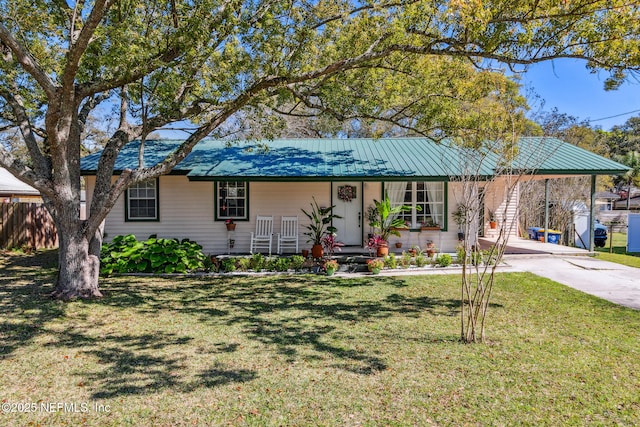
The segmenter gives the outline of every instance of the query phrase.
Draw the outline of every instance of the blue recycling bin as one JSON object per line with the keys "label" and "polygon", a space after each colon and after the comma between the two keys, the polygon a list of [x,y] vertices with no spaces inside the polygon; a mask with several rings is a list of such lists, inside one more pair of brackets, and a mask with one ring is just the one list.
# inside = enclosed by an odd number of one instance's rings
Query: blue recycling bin
{"label": "blue recycling bin", "polygon": [[529,239],[538,241],[539,239],[540,234],[539,233],[540,230],[543,230],[543,228],[539,227],[530,227],[526,230],[528,230]]}
{"label": "blue recycling bin", "polygon": [[[530,227],[526,230],[528,230],[529,238],[532,240],[540,241],[544,241],[545,228],[539,227]],[[547,235],[547,242],[554,244],[559,244],[561,233],[560,231],[549,229]]]}
{"label": "blue recycling bin", "polygon": [[[560,231],[551,229],[547,231],[547,243],[558,244],[559,244],[561,233]],[[537,231],[538,235],[538,240],[543,241],[544,241],[544,239],[545,229],[542,228]]]}
{"label": "blue recycling bin", "polygon": [[550,243],[555,244],[559,244],[561,233],[558,231],[553,231],[549,230],[549,232],[547,234],[547,242]]}

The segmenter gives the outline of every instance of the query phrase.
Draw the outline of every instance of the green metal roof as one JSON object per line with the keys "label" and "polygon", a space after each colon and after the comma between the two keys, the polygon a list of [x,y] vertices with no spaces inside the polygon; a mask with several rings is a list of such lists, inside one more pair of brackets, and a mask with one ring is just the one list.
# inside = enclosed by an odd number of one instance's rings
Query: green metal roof
{"label": "green metal roof", "polygon": [[[489,176],[494,175],[498,161],[497,155],[480,156],[476,151],[462,149],[448,141],[438,142],[425,138],[386,138],[382,139],[297,139],[233,143],[210,139],[200,141],[187,158],[174,168],[173,174],[185,174],[192,180],[329,180],[333,179],[386,180],[414,178],[429,180],[446,180],[469,174],[464,171],[473,170],[473,175]],[[589,175],[596,174],[620,174],[629,170],[625,166],[554,138],[521,138],[513,165],[518,170],[532,171],[537,174]],[[144,166],[149,167],[163,160],[165,156],[178,147],[181,141],[173,140],[152,140],[145,143]],[[125,169],[135,169],[138,165],[138,141],[126,145],[120,153],[115,165],[116,173]],[[101,154],[95,153],[82,159],[81,168],[84,174],[94,174]]]}

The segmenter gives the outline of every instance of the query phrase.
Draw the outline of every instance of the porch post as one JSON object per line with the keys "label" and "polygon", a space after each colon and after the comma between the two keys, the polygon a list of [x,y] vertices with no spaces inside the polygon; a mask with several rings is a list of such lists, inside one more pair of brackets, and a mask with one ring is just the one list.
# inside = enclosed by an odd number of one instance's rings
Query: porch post
{"label": "porch post", "polygon": [[[592,252],[594,251],[595,243],[594,245],[595,231],[596,212],[595,205],[596,181],[596,175],[592,175],[591,178],[590,210],[589,235],[589,251]],[[608,237],[611,238],[611,236]]]}
{"label": "porch post", "polygon": [[549,219],[549,179],[545,179],[545,196],[544,229],[544,242],[547,243],[548,241]]}

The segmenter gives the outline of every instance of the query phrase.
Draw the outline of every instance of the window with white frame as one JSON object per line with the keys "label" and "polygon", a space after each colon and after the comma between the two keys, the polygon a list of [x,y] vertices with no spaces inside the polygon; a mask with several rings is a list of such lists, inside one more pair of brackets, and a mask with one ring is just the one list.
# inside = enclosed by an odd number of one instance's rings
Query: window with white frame
{"label": "window with white frame", "polygon": [[248,219],[248,182],[239,181],[216,182],[217,212],[217,219]]}
{"label": "window with white frame", "polygon": [[445,228],[445,182],[433,182],[415,181],[413,182],[391,182],[385,183],[385,190],[390,199],[392,206],[406,205],[412,207],[411,211],[399,213],[399,217],[403,219],[411,228],[428,227],[434,227]]}
{"label": "window with white frame", "polygon": [[158,220],[158,179],[152,179],[132,185],[128,189],[126,195],[126,219],[132,221],[153,221]]}

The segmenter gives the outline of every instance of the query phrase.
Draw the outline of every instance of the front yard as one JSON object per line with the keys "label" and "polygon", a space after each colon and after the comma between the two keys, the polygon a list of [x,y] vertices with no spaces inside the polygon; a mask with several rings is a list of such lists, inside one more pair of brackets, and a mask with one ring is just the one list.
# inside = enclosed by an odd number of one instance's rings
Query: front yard
{"label": "front yard", "polygon": [[[606,244],[604,248],[596,248],[596,256],[600,259],[633,267],[640,268],[640,253],[632,253],[626,252],[627,240],[627,235],[623,233],[611,233],[612,241],[607,240]],[[611,245],[611,254],[610,251],[610,243]]]}
{"label": "front yard", "polygon": [[45,297],[52,290],[53,258],[51,252],[35,255],[3,255],[0,259],[0,376],[2,380],[0,425],[160,425],[352,425],[640,425],[640,312],[623,308],[529,274],[501,274],[495,289],[486,344],[466,345],[459,343],[459,283],[452,276],[368,277],[350,279],[310,275],[255,277],[211,277],[178,279],[115,277],[101,280],[105,298],[99,301],[62,303]]}

